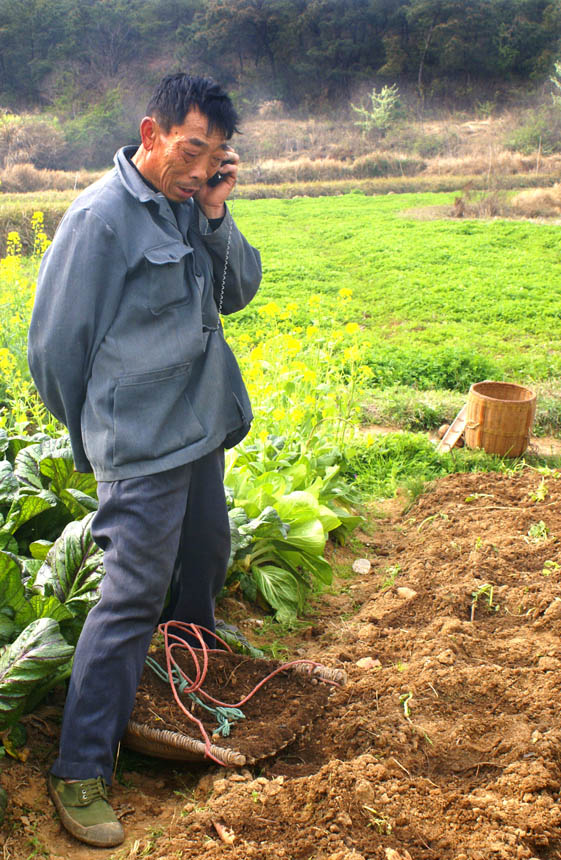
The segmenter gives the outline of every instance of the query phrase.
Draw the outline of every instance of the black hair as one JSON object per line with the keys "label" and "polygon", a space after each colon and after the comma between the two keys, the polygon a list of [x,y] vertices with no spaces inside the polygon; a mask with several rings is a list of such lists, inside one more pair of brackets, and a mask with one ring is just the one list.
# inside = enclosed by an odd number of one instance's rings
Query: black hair
{"label": "black hair", "polygon": [[210,131],[218,129],[224,133],[226,139],[230,139],[235,132],[239,132],[239,118],[230,98],[222,88],[212,79],[199,76],[190,76],[184,72],[165,76],[154,91],[146,110],[147,115],[154,117],[167,134],[173,125],[182,125],[187,114],[192,108],[196,108],[207,117]]}

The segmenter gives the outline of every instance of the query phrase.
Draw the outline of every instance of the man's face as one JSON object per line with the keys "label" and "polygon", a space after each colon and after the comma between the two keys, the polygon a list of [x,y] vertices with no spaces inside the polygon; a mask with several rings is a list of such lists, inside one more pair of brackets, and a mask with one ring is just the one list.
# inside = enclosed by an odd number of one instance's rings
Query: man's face
{"label": "man's face", "polygon": [[171,201],[182,202],[193,196],[219,168],[226,155],[228,148],[223,132],[216,129],[209,133],[207,117],[195,108],[189,111],[182,125],[174,125],[167,134],[156,122],[154,141],[149,155],[147,177]]}

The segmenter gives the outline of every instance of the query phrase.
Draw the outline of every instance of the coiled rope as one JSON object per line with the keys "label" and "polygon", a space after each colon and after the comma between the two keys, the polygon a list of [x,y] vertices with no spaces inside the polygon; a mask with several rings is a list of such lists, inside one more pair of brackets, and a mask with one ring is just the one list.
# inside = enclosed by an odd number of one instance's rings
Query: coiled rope
{"label": "coiled rope", "polygon": [[[186,695],[206,710],[214,714],[219,724],[218,733],[228,737],[232,723],[245,717],[240,708],[250,700],[268,681],[281,672],[294,667],[309,667],[309,673],[322,668],[320,664],[311,660],[301,659],[282,664],[260,681],[251,692],[234,705],[220,701],[204,691],[202,687],[207,675],[209,654],[224,650],[234,653],[228,644],[216,633],[204,627],[193,624],[171,620],[159,625],[157,630],[164,636],[164,652],[166,664],[166,672],[151,657],[147,657],[146,662],[149,667],[156,675],[170,684],[175,701],[185,716],[197,726],[205,745],[205,756],[222,766],[224,764],[211,753],[211,740],[201,720],[191,713],[179,696]],[[188,652],[193,662],[195,675],[194,679],[190,678],[176,661],[173,655],[175,649]],[[171,631],[170,627],[192,636],[198,641],[200,647],[194,647],[176,633]],[[203,637],[203,632],[211,635],[223,648],[210,649]],[[336,679],[329,677],[323,677],[317,674],[318,680],[333,686],[341,686]]]}

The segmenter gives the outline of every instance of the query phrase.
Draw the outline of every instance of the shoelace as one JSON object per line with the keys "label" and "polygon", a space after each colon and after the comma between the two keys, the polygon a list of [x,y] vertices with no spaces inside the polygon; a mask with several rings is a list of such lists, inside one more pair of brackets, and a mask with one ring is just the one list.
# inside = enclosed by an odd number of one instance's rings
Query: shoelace
{"label": "shoelace", "polygon": [[82,805],[88,805],[99,798],[107,800],[107,791],[105,782],[102,777],[98,777],[94,779],[82,782],[80,786],[80,800]]}

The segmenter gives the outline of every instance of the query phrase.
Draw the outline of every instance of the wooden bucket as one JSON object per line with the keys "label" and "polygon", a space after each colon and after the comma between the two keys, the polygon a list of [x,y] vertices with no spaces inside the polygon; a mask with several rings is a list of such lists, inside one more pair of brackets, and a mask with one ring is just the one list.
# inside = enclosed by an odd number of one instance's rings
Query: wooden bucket
{"label": "wooden bucket", "polygon": [[520,456],[527,448],[536,408],[536,395],[529,389],[517,384],[491,381],[484,381],[471,385],[468,397],[465,433],[465,443],[470,448],[483,448],[487,453],[513,457]]}

